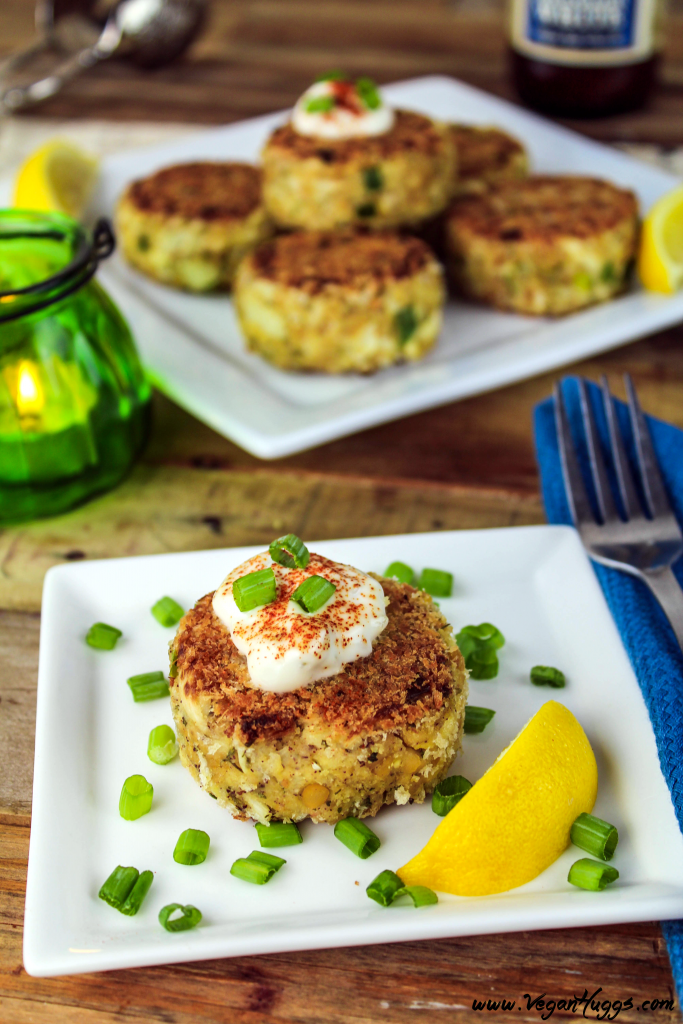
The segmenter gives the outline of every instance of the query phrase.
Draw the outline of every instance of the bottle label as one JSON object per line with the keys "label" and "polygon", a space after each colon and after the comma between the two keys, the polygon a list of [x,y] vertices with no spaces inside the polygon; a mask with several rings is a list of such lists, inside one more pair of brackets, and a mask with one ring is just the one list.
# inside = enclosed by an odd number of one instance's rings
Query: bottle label
{"label": "bottle label", "polygon": [[646,59],[652,55],[658,44],[657,32],[660,12],[658,0],[510,0],[510,31],[512,46],[525,56],[553,63],[577,66],[598,66],[628,64]]}

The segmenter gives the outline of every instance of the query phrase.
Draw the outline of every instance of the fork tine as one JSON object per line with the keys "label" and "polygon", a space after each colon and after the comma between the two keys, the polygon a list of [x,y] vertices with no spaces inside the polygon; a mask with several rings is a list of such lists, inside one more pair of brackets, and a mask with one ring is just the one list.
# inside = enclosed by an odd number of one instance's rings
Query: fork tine
{"label": "fork tine", "polygon": [[589,398],[585,379],[579,378],[579,390],[583,421],[587,439],[589,456],[595,490],[599,508],[603,522],[616,520],[618,516],[611,490],[593,411]]}
{"label": "fork tine", "polygon": [[627,458],[621,433],[618,425],[614,406],[614,402],[609,390],[609,384],[606,375],[602,375],[601,382],[604,406],[607,418],[612,455],[620,493],[627,519],[631,519],[641,515],[640,504]]}
{"label": "fork tine", "polygon": [[628,404],[635,444],[637,459],[647,502],[651,515],[655,517],[673,513],[664,487],[649,431],[642,409],[638,400],[630,374],[625,374],[625,381],[628,398]]}
{"label": "fork tine", "polygon": [[594,522],[594,516],[588,499],[570,430],[568,416],[560,384],[556,382],[554,386],[555,412],[555,419],[562,470],[563,479],[568,502],[574,523],[577,527],[581,523]]}

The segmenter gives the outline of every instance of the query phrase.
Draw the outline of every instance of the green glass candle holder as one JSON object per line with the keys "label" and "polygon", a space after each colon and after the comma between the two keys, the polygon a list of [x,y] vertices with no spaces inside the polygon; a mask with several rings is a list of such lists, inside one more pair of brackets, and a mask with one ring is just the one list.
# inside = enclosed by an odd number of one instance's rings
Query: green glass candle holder
{"label": "green glass candle holder", "polygon": [[150,387],[145,378],[129,328],[115,304],[93,278],[99,262],[113,251],[114,239],[107,221],[99,221],[92,234],[72,219],[61,214],[0,209],[0,522],[11,522],[59,514],[117,484],[127,472],[146,441],[149,419]]}

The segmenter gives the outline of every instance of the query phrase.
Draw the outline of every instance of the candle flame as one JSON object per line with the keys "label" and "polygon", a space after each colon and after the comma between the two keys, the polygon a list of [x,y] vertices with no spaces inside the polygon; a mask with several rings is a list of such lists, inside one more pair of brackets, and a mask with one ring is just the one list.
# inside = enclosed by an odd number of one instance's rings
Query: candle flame
{"label": "candle flame", "polygon": [[18,374],[16,402],[17,410],[20,416],[29,415],[36,415],[42,411],[44,404],[44,397],[43,390],[38,377],[37,369],[31,362],[25,361],[19,365]]}

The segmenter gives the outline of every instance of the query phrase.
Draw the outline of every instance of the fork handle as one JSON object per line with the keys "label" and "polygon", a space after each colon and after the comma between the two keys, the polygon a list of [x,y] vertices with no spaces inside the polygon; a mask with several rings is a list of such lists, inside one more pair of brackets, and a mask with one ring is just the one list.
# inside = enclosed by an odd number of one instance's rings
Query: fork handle
{"label": "fork handle", "polygon": [[683,592],[671,568],[667,566],[656,571],[642,574],[642,577],[661,606],[673,629],[679,644],[683,651]]}

